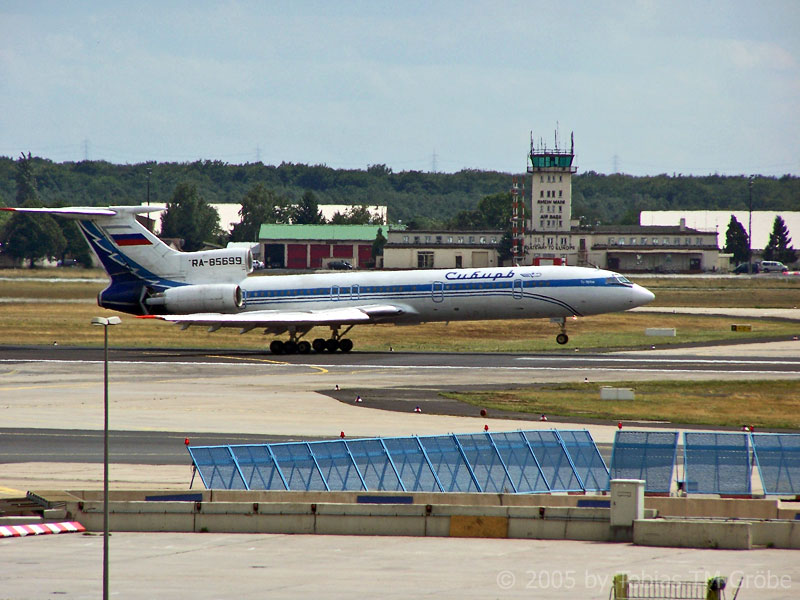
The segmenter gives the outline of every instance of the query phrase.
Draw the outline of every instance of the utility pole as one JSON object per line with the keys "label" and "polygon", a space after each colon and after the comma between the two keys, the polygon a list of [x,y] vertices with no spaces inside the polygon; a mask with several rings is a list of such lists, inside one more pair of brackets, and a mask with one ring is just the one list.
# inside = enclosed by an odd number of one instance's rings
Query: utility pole
{"label": "utility pole", "polygon": [[[146,191],[146,201],[148,208],[150,205],[150,183],[152,168],[147,166]],[[148,213],[145,218],[146,228],[152,233],[154,229],[154,222],[152,218],[150,213]]]}
{"label": "utility pole", "polygon": [[147,169],[147,206],[151,205],[150,204],[150,181],[152,169],[153,168],[149,167]]}
{"label": "utility pole", "polygon": [[753,269],[752,262],[752,189],[754,176],[750,174],[748,185],[748,194],[749,202],[748,200],[749,211],[748,234],[748,274],[752,274]]}

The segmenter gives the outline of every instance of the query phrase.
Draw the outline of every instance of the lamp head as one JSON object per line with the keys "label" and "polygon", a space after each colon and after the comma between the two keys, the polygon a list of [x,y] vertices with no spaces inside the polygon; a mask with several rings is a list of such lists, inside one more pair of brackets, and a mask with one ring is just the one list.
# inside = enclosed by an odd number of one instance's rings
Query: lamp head
{"label": "lamp head", "polygon": [[109,326],[107,325],[116,325],[121,323],[121,319],[117,316],[113,316],[108,318],[102,317],[93,317],[91,321],[91,325]]}

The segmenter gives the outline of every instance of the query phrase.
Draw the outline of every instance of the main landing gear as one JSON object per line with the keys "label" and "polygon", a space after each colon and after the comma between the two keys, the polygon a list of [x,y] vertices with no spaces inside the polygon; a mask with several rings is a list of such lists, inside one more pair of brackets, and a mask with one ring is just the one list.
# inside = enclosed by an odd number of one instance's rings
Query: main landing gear
{"label": "main landing gear", "polygon": [[290,338],[288,341],[274,340],[270,343],[270,351],[274,354],[308,354],[312,351],[319,353],[327,352],[333,353],[338,350],[344,353],[350,352],[353,348],[353,344],[352,340],[343,337],[352,327],[352,325],[343,332],[339,334],[338,327],[331,327],[331,336],[329,339],[317,338],[310,342],[303,340],[299,340],[296,332],[290,332]]}
{"label": "main landing gear", "polygon": [[566,322],[565,318],[561,317],[562,318],[552,318],[551,321],[557,323],[562,331],[556,336],[556,341],[560,346],[565,344],[570,340],[566,332]]}

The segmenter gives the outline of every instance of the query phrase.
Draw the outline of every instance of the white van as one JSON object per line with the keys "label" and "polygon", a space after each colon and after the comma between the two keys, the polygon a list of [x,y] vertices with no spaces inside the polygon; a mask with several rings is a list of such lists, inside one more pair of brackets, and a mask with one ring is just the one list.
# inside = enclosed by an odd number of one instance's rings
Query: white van
{"label": "white van", "polygon": [[767,273],[770,272],[784,272],[788,271],[788,267],[781,262],[777,261],[762,261],[760,265],[761,269],[761,272]]}

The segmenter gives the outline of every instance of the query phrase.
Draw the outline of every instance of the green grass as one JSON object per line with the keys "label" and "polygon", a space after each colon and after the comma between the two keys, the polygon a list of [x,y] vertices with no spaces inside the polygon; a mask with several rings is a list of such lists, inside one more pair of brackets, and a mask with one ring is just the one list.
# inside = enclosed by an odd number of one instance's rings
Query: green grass
{"label": "green grass", "polygon": [[[543,384],[512,390],[471,392],[467,393],[454,392],[442,393],[443,396],[496,411],[510,411],[613,421],[622,420],[665,421],[677,424],[693,424],[719,426],[738,426],[746,424],[761,428],[800,429],[800,380],[714,381],[695,381],[634,381],[609,383]],[[600,399],[600,388],[605,385],[634,389],[634,401],[612,401]]]}
{"label": "green grass", "polygon": [[[676,344],[778,339],[800,334],[800,322],[760,319],[747,319],[753,326],[753,332],[731,332],[730,325],[743,320],[699,315],[615,313],[567,321],[570,344],[561,347],[554,342],[558,327],[546,319],[435,323],[413,326],[380,325],[354,328],[350,335],[359,351],[383,351],[392,348],[397,351],[510,352],[535,352],[604,349],[631,349],[655,346],[664,347]],[[85,326],[92,316],[112,313],[96,306],[95,297],[106,285],[103,270],[66,269],[0,270],[0,328],[2,344],[46,344],[53,343],[100,344],[100,335]],[[120,315],[125,326],[114,329],[115,344],[133,347],[201,347],[265,349],[271,338],[254,332],[241,336],[234,330],[224,329],[214,333],[196,327],[185,331],[164,322],[136,319],[128,315]],[[756,286],[753,278],[650,279],[640,281],[655,290],[657,297],[667,292],[685,296],[691,291],[698,306],[718,306],[723,291],[736,296],[739,307],[768,302],[770,295],[777,297],[777,292],[788,292],[780,303],[787,305],[800,299],[800,281],[771,278]],[[654,338],[643,335],[646,327],[677,328],[677,337]],[[328,328],[317,328],[308,337],[328,337]],[[54,282],[48,276],[75,280]],[[98,279],[102,281],[81,281],[77,279]],[[781,286],[787,289],[762,286]]]}
{"label": "green grass", "polygon": [[639,278],[636,282],[650,289],[656,296],[652,306],[672,306],[681,307],[695,306],[770,308],[797,308],[800,304],[800,277],[777,275],[760,275],[756,277],[720,277],[708,278],[704,277],[668,278]]}
{"label": "green grass", "polygon": [[[376,325],[355,327],[348,336],[353,340],[357,351],[386,351],[391,347],[394,351],[483,352],[571,352],[575,350],[648,348],[652,345],[667,347],[674,344],[785,338],[791,335],[800,335],[800,323],[764,319],[753,322],[753,332],[732,332],[729,328],[734,319],[693,315],[617,313],[568,321],[569,343],[560,347],[554,340],[559,328],[545,319],[434,323],[412,326]],[[87,325],[93,316],[119,315],[124,323],[113,331],[114,345],[129,347],[224,348],[266,349],[273,337],[254,332],[238,335],[238,329],[223,329],[210,334],[204,327],[193,327],[185,331],[169,323],[152,319],[141,319],[97,307],[93,300],[85,299],[73,303],[16,301],[0,303],[0,345],[49,344],[98,345],[102,343],[101,332]],[[646,327],[676,327],[677,337],[656,338],[643,335]],[[328,328],[316,328],[307,337],[327,337]]]}

